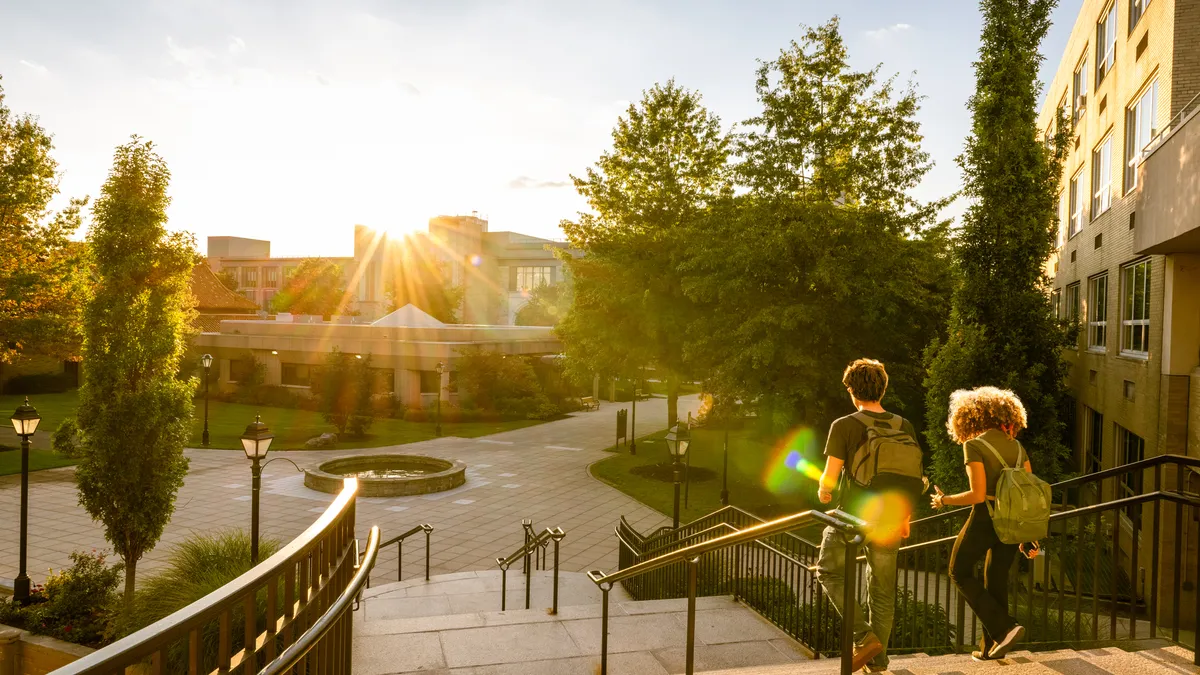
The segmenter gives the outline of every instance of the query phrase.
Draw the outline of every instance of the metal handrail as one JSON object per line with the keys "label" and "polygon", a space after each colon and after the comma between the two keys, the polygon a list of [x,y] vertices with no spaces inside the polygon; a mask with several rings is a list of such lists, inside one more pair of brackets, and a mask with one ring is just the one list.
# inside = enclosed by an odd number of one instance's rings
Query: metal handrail
{"label": "metal handrail", "polygon": [[398,544],[397,569],[398,573],[397,580],[402,581],[403,542],[409,537],[419,532],[425,532],[425,580],[430,581],[430,535],[434,530],[433,526],[427,523],[423,523],[381,544],[379,548],[385,548],[393,544]]}
{"label": "metal handrail", "polygon": [[[675,564],[687,564],[687,617],[685,659],[685,674],[694,674],[695,620],[697,589],[700,559],[705,554],[743,544],[761,544],[761,538],[784,533],[802,526],[819,523],[832,527],[852,536],[847,543],[845,563],[848,570],[855,564],[859,545],[864,540],[859,530],[867,523],[838,509],[827,513],[809,510],[743,529],[728,526],[733,532],[662,554],[609,574],[596,570],[587,571],[587,575],[602,591],[601,642],[600,675],[607,675],[609,604],[609,593],[616,583]],[[853,634],[855,605],[857,594],[857,574],[846,574],[842,607],[847,615],[843,617],[840,645],[841,660],[840,671],[843,675],[852,673]],[[715,528],[706,528],[705,533]]]}
{"label": "metal handrail", "polygon": [[558,608],[560,542],[566,536],[561,527],[546,528],[541,532],[531,536],[532,528],[531,521],[523,520],[522,525],[526,535],[525,543],[506,558],[497,557],[496,561],[501,570],[502,576],[501,599],[501,611],[506,611],[507,597],[507,572],[510,566],[518,560],[524,559],[524,572],[526,577],[525,590],[525,609],[530,609],[531,604],[532,566],[529,556],[535,553],[538,548],[545,545],[547,541],[552,540],[554,545],[553,585],[551,614],[556,616]]}
{"label": "metal handrail", "polygon": [[323,637],[336,627],[339,622],[352,616],[349,611],[353,603],[367,583],[371,571],[374,566],[380,547],[380,531],[378,526],[372,526],[368,536],[367,545],[362,562],[356,565],[356,573],[347,586],[332,603],[328,610],[315,620],[310,628],[261,671],[259,675],[275,675],[292,670],[314,648]]}
{"label": "metal handrail", "polygon": [[[353,516],[358,485],[357,478],[344,478],[343,489],[322,515],[299,536],[281,548],[278,552],[227,584],[169,615],[109,645],[58,669],[57,675],[93,675],[123,671],[128,666],[149,658],[161,666],[168,647],[183,638],[190,642],[189,651],[193,661],[199,659],[199,632],[204,625],[219,618],[226,625],[233,612],[241,611],[247,597],[252,598],[265,586],[270,597],[274,597],[277,582],[286,578],[290,587],[298,592],[309,577],[304,577],[298,585],[294,571],[298,557],[320,546],[323,538],[349,521],[350,527],[347,538],[352,539]],[[287,631],[292,630],[288,620],[295,617],[296,606],[285,606],[285,616],[267,622],[268,646],[273,645],[280,625]],[[227,645],[219,660],[229,662],[233,660]],[[311,598],[298,607],[301,612],[307,611]],[[250,650],[260,637],[261,633],[246,648]],[[320,554],[327,560],[331,552],[325,551]],[[268,611],[273,609],[269,601]]]}

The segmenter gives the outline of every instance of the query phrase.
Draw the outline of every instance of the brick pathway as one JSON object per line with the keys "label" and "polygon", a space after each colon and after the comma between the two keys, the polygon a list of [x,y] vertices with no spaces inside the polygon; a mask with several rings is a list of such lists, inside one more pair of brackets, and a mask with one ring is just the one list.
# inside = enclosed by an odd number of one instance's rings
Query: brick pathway
{"label": "brick pathway", "polygon": [[[521,518],[532,518],[535,527],[560,526],[567,532],[561,551],[562,569],[569,571],[616,567],[616,540],[612,530],[622,514],[642,532],[668,523],[665,517],[590,477],[586,466],[606,456],[602,449],[611,445],[615,428],[615,411],[630,404],[603,403],[599,412],[579,413],[562,420],[476,439],[446,438],[388,448],[342,451],[272,453],[272,457],[286,457],[305,467],[335,456],[389,452],[413,453],[464,461],[468,465],[467,483],[456,490],[416,497],[359,500],[359,536],[364,537],[370,524],[380,524],[385,538],[425,521],[434,526],[431,560],[434,574],[495,568],[495,558],[513,552],[522,542]],[[172,545],[193,533],[249,527],[250,467],[241,451],[189,450],[191,469],[178,497],[176,512],[159,545],[140,562],[139,573],[161,565]],[[41,583],[49,568],[58,569],[68,564],[70,551],[107,548],[102,530],[78,505],[72,468],[38,471],[31,475],[28,568],[34,583]],[[261,502],[263,535],[287,541],[301,533],[334,497],[304,488],[301,475],[282,460],[265,467]],[[19,475],[0,477],[0,577],[10,579],[16,574],[19,528]],[[666,427],[666,399],[652,399],[638,404],[638,430],[641,435]],[[423,547],[420,536],[405,547],[404,578],[423,573]],[[374,579],[380,582],[396,579],[396,546],[381,553]],[[694,395],[680,401],[681,413],[697,409],[698,401]]]}

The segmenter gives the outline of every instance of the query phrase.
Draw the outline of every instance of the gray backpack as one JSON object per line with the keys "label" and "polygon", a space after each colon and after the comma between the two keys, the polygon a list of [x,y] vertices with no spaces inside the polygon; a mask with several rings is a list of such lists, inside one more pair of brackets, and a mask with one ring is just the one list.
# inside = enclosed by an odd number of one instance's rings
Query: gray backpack
{"label": "gray backpack", "polygon": [[1003,467],[996,484],[995,502],[987,502],[997,536],[1002,543],[1017,544],[1037,541],[1047,536],[1051,509],[1051,486],[1033,474],[1025,471],[1024,464],[1026,459],[1023,447],[1018,443],[1019,453],[1016,467],[1009,467],[1000,452],[980,436],[979,441],[990,450]]}
{"label": "gray backpack", "polygon": [[924,478],[921,448],[915,439],[902,428],[904,420],[896,414],[888,420],[878,420],[861,412],[853,414],[867,427],[865,441],[855,454],[847,473],[861,487],[891,487],[895,486],[905,488],[915,496],[919,496],[923,488]]}

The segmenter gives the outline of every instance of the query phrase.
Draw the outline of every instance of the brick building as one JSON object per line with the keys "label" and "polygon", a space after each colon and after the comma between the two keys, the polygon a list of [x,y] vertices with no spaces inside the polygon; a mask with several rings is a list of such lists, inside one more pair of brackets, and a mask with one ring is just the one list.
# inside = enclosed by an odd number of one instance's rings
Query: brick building
{"label": "brick building", "polygon": [[[1049,137],[1061,113],[1075,127],[1061,183],[1059,246],[1050,261],[1055,308],[1060,317],[1079,320],[1078,344],[1066,353],[1074,402],[1069,416],[1079,472],[1092,473],[1162,454],[1200,455],[1200,120],[1196,120],[1200,90],[1200,0],[1084,0],[1040,113],[1039,125]],[[1133,474],[1099,497],[1108,500],[1143,491],[1142,478]],[[1183,529],[1184,545],[1194,570],[1198,536],[1195,523]],[[1179,475],[1181,489],[1200,492],[1200,475]],[[1147,572],[1144,562],[1129,577],[1140,580]],[[1194,598],[1194,582],[1182,590]],[[1163,565],[1172,565],[1173,556],[1164,556]]]}

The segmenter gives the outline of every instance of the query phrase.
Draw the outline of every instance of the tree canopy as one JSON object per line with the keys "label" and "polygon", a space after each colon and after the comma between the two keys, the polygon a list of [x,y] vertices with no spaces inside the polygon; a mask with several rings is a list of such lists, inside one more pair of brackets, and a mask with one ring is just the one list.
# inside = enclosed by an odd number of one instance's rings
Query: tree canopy
{"label": "tree canopy", "polygon": [[81,225],[81,212],[87,202],[86,198],[72,199],[62,211],[53,213],[48,206],[57,195],[61,175],[51,154],[53,146],[51,137],[31,115],[15,115],[5,104],[4,90],[0,85],[0,364],[11,363],[30,355],[46,355],[58,358],[79,357],[82,337],[81,327],[82,301],[87,292],[87,259],[85,246],[68,239]]}
{"label": "tree canopy", "polygon": [[1058,226],[1056,205],[1063,160],[1071,130],[1064,119],[1050,145],[1043,142],[1035,121],[1039,95],[1038,72],[1042,57],[1038,49],[1047,32],[1055,0],[981,0],[984,23],[976,69],[977,87],[968,104],[973,116],[973,130],[958,161],[965,177],[964,194],[971,200],[954,244],[954,261],[961,281],[954,292],[946,340],[931,346],[928,353],[928,440],[934,455],[933,476],[949,490],[965,485],[961,449],[950,441],[945,426],[950,392],[987,384],[1014,390],[1026,405],[1029,427],[1019,438],[1030,453],[1035,472],[1051,481],[1059,476],[1068,456],[1058,415],[1065,398],[1066,365],[1060,351],[1073,342],[1070,332],[1056,322],[1051,310],[1045,264],[1052,251]]}
{"label": "tree canopy", "polygon": [[113,166],[93,208],[93,223],[87,235],[95,266],[95,288],[85,307],[83,384],[77,413],[85,451],[76,472],[81,506],[104,525],[106,538],[126,565],[126,600],[132,598],[138,560],[155,546],[174,510],[174,501],[189,465],[182,451],[190,432],[195,381],[179,377],[195,306],[189,286],[193,267],[200,261],[191,235],[166,230],[169,170],[150,142],[134,137],[116,150]]}
{"label": "tree canopy", "polygon": [[296,314],[330,316],[344,313],[349,299],[341,265],[324,258],[305,258],[287,279],[282,287],[272,300],[272,308],[278,312],[288,312]]}

